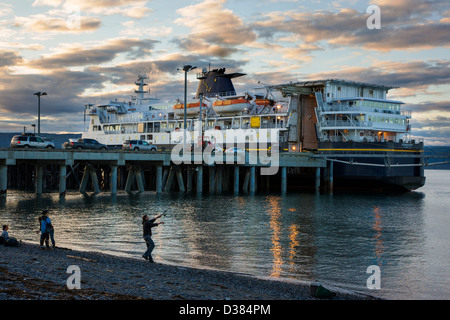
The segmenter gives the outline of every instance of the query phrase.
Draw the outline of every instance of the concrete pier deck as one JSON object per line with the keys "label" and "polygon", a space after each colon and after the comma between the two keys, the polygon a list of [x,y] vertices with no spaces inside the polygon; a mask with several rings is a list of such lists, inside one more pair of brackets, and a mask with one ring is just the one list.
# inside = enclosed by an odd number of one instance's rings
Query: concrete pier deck
{"label": "concrete pier deck", "polygon": [[[332,166],[325,158],[311,153],[280,153],[268,154],[264,153],[228,154],[221,154],[207,155],[195,152],[184,155],[175,155],[171,152],[154,152],[115,150],[76,150],[54,149],[47,150],[29,149],[0,149],[0,195],[6,195],[8,187],[8,166],[15,166],[22,163],[26,163],[35,166],[34,178],[36,194],[43,193],[43,167],[50,164],[59,166],[58,178],[60,195],[66,192],[66,178],[68,174],[68,167],[72,168],[76,165],[84,165],[84,170],[79,188],[81,193],[85,192],[90,181],[96,193],[101,192],[95,167],[101,165],[109,167],[109,189],[112,194],[117,193],[118,167],[127,167],[127,175],[125,187],[125,191],[131,191],[133,185],[137,185],[138,191],[144,191],[144,176],[143,167],[149,168],[156,177],[155,191],[159,193],[173,189],[172,184],[177,183],[179,191],[195,191],[199,193],[204,192],[204,174],[208,173],[209,192],[222,192],[223,188],[227,189],[232,185],[234,192],[244,191],[252,193],[256,192],[256,180],[264,176],[270,177],[276,174],[280,176],[281,191],[286,193],[288,175],[287,168],[316,168],[315,190],[320,191],[320,177],[326,172],[326,181],[332,189]],[[238,179],[241,173],[244,177],[242,182]]]}

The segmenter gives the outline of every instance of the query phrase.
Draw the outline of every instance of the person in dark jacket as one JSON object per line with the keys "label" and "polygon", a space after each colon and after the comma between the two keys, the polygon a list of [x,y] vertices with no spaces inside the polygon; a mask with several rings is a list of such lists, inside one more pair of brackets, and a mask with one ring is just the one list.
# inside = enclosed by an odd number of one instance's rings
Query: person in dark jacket
{"label": "person in dark jacket", "polygon": [[[44,246],[44,242],[45,240],[46,247],[49,248],[49,243],[50,233],[53,228],[53,227],[50,220],[47,215],[48,215],[48,210],[44,210],[41,217],[39,217],[40,229],[41,234],[40,241],[40,246],[43,250],[45,248]],[[54,244],[53,242],[53,246],[54,248]]]}
{"label": "person in dark jacket", "polygon": [[162,213],[155,218],[151,219],[146,215],[143,216],[142,225],[143,223],[143,237],[145,241],[147,246],[147,251],[141,256],[145,259],[152,263],[154,262],[151,256],[151,254],[155,246],[153,241],[151,238],[152,233],[151,229],[161,224],[164,224],[164,222],[160,222],[156,223],[155,221],[160,218],[162,215]]}

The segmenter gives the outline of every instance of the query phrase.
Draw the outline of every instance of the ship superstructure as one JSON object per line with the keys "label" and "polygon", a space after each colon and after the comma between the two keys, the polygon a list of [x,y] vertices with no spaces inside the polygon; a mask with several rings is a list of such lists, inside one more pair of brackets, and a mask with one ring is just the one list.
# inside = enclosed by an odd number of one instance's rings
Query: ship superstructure
{"label": "ship superstructure", "polygon": [[[236,143],[247,147],[262,136],[276,137],[276,144],[281,152],[313,152],[324,156],[334,163],[336,181],[352,186],[361,182],[378,181],[381,185],[398,186],[408,189],[416,189],[425,183],[422,164],[423,158],[423,142],[411,140],[410,112],[402,109],[403,102],[387,99],[387,93],[394,87],[367,83],[333,79],[299,82],[262,87],[254,92],[237,93],[231,80],[245,75],[241,73],[226,73],[224,68],[209,70],[205,68],[197,76],[199,82],[196,94],[184,106],[184,100],[162,105],[157,99],[147,98],[146,75],[140,75],[135,83],[138,87],[135,98],[128,101],[111,101],[107,103],[85,106],[90,118],[88,130],[83,135],[108,145],[120,147],[125,140],[138,139],[157,145],[160,150],[170,150],[184,139],[183,132],[185,111],[187,116],[186,125],[190,138],[194,139],[195,123],[201,119],[203,139],[224,149],[228,147],[223,141],[216,141],[218,136],[224,137],[225,132],[239,132]],[[270,143],[265,147],[272,148]]]}

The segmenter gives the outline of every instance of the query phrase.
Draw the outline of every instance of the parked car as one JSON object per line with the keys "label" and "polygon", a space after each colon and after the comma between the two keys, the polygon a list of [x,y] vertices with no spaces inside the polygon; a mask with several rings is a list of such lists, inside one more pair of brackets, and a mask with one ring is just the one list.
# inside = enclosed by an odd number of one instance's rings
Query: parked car
{"label": "parked car", "polygon": [[150,151],[157,151],[157,147],[154,145],[150,144],[146,141],[142,140],[125,140],[122,146],[123,149],[126,150],[134,150],[139,151],[137,150]]}
{"label": "parked car", "polygon": [[63,145],[65,149],[99,149],[106,150],[107,146],[101,143],[94,139],[83,138],[79,138],[75,143],[74,141],[66,142]]}
{"label": "parked car", "polygon": [[48,141],[41,137],[33,135],[17,135],[13,137],[11,141],[10,146],[16,148],[43,148],[54,149],[55,145],[53,141]]}

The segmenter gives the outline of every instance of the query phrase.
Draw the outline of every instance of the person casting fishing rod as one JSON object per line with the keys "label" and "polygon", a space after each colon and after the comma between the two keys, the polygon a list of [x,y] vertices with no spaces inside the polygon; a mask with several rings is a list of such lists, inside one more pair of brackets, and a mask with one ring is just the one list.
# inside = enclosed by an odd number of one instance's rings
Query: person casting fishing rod
{"label": "person casting fishing rod", "polygon": [[163,213],[152,219],[149,219],[148,215],[144,215],[143,218],[142,225],[143,223],[143,237],[145,241],[147,246],[147,250],[142,256],[143,258],[147,260],[151,263],[154,263],[153,258],[152,260],[151,254],[155,246],[154,242],[151,238],[152,233],[151,230],[152,228],[157,226],[160,224],[165,224],[162,221],[157,223],[154,222],[165,214]]}

